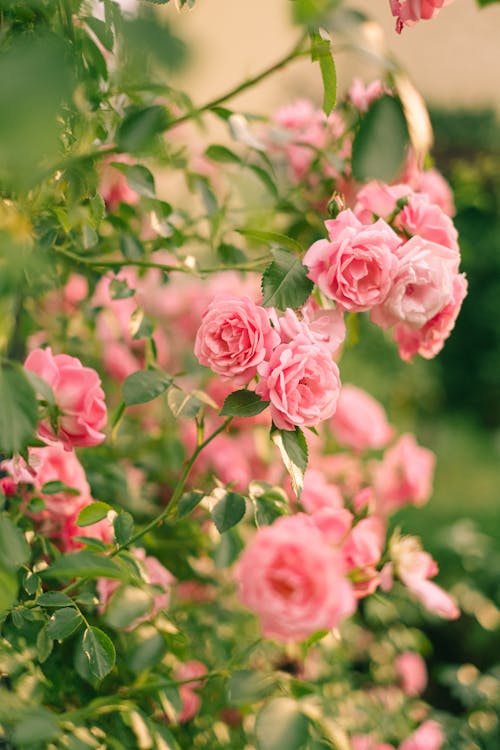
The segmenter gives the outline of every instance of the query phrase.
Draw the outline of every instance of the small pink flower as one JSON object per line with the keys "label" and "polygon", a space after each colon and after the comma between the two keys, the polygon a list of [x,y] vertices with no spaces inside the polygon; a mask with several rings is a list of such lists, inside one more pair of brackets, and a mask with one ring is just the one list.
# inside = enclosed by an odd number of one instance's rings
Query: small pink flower
{"label": "small pink flower", "polygon": [[318,630],[336,627],[343,619],[354,612],[355,604],[352,588],[343,575],[343,563],[341,557],[329,547],[310,517],[302,513],[291,517],[281,517],[270,526],[260,528],[241,556],[236,569],[240,597],[243,604],[260,616],[263,635],[284,642],[303,640]]}
{"label": "small pink flower", "polygon": [[398,265],[395,251],[402,242],[395,232],[381,219],[369,226],[363,225],[350,210],[342,211],[335,220],[325,222],[329,235],[329,240],[319,240],[311,246],[304,257],[304,263],[309,269],[308,275],[326,296],[336,301],[340,309],[353,312],[366,311],[383,302],[390,291]]}
{"label": "small pink flower", "polygon": [[65,354],[53,355],[50,348],[33,350],[25,360],[25,367],[45,380],[52,389],[57,407],[60,413],[57,419],[57,429],[55,433],[48,419],[39,424],[39,432],[42,437],[50,440],[59,439],[67,450],[77,446],[86,447],[100,444],[105,438],[105,434],[101,432],[106,423],[107,413],[100,379],[96,371],[91,368],[83,366],[79,359]]}
{"label": "small pink flower", "polygon": [[[191,719],[198,713],[201,706],[201,698],[195,691],[195,689],[203,686],[204,680],[201,679],[197,680],[193,680],[188,683],[179,686],[179,693],[182,705],[181,711],[178,717],[178,722],[183,723]],[[197,677],[203,677],[207,671],[206,665],[196,660],[191,660],[180,665],[175,673],[175,678],[179,681],[186,680]]]}
{"label": "small pink flower", "polygon": [[341,390],[336,411],[330,422],[334,436],[340,444],[361,452],[368,449],[376,449],[384,447],[389,441],[395,432],[388,422],[384,409],[374,398],[361,389],[349,384],[344,384]]}
{"label": "small pink flower", "polygon": [[195,354],[202,365],[206,365],[223,378],[232,380],[238,384],[246,384],[256,375],[258,366],[268,357],[279,342],[279,336],[271,327],[266,309],[256,305],[247,297],[238,297],[220,296],[212,301],[203,315],[202,322],[196,337]]}
{"label": "small pink flower", "polygon": [[320,471],[312,468],[308,468],[304,476],[304,485],[301,497],[301,503],[304,509],[309,513],[314,513],[322,508],[331,508],[338,509],[343,508],[343,500],[341,492],[337,485],[329,483],[324,474]]}
{"label": "small pink flower", "polygon": [[400,34],[404,26],[411,26],[421,20],[426,20],[434,18],[442,8],[450,4],[454,0],[389,0],[392,14],[397,19],[396,24],[396,32]]}
{"label": "small pink flower", "polygon": [[427,683],[427,671],[425,662],[421,656],[417,653],[408,651],[402,653],[397,656],[394,664],[396,673],[403,691],[408,696],[415,697],[419,695],[425,690]]}
{"label": "small pink flower", "polygon": [[432,203],[429,197],[422,193],[414,193],[408,197],[408,203],[399,213],[395,220],[395,224],[399,230],[411,236],[418,235],[424,239],[434,243],[442,245],[458,252],[458,233],[450,217],[437,205]]}
{"label": "small pink flower", "polygon": [[413,435],[406,433],[385,454],[382,461],[375,466],[374,486],[378,510],[384,514],[389,513],[409,503],[419,506],[424,504],[429,498],[432,491],[432,485],[435,462],[435,455],[428,449],[418,446]]}
{"label": "small pink flower", "polygon": [[445,739],[443,731],[439,723],[433,720],[427,720],[399,746],[399,750],[440,750]]}
{"label": "small pink flower", "polygon": [[464,274],[457,274],[453,277],[452,298],[443,308],[420,329],[413,329],[403,324],[397,325],[394,330],[394,339],[398,344],[400,357],[405,361],[409,361],[417,354],[427,359],[431,359],[439,353],[454,327],[464,299],[467,293],[467,281]]}
{"label": "small pink flower", "polygon": [[330,352],[325,347],[312,343],[305,335],[301,334],[288,344],[283,344],[274,349],[268,361],[262,363],[258,369],[261,379],[255,391],[265,400],[269,400],[273,422],[279,429],[292,430],[295,426],[304,427],[316,425],[332,416],[335,410],[340,388],[340,377],[337,365],[333,362]]}
{"label": "small pink flower", "polygon": [[378,517],[373,516],[360,520],[353,528],[342,548],[348,571],[357,568],[361,569],[375,566],[380,560],[385,543],[386,531],[385,523]]}
{"label": "small pink flower", "polygon": [[443,308],[452,299],[453,289],[453,279],[458,269],[459,259],[458,252],[447,247],[426,240],[419,236],[414,236],[397,250],[399,264],[390,291],[382,304],[371,310],[371,320],[383,328],[389,328],[398,323],[404,323],[413,328],[421,328]]}

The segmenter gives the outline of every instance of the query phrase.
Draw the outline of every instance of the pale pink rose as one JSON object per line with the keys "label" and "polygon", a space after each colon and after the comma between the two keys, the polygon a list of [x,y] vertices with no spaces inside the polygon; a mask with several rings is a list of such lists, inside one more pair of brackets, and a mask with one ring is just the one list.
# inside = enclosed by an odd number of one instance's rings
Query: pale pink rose
{"label": "pale pink rose", "polygon": [[396,227],[404,233],[411,236],[417,235],[431,242],[442,245],[458,252],[458,233],[450,217],[437,205],[433,204],[428,196],[422,193],[414,193],[408,197],[408,203],[399,213],[395,220]]}
{"label": "pale pink rose", "polygon": [[323,346],[333,353],[336,352],[345,339],[346,331],[343,313],[339,310],[325,310],[320,308],[310,299],[301,310],[297,312],[289,308],[280,317],[274,308],[269,308],[269,315],[271,323],[279,335],[282,343],[288,343],[296,338],[300,334],[304,335],[312,342]]}
{"label": "pale pink rose", "polygon": [[356,312],[368,310],[384,301],[391,288],[398,264],[395,252],[402,241],[382,219],[369,226],[362,224],[349,209],[340,213],[336,219],[325,222],[329,235],[329,240],[319,240],[311,246],[304,257],[304,263],[309,269],[308,275],[326,296],[336,301],[341,310]]}
{"label": "pale pink rose", "polygon": [[307,173],[316,156],[316,152],[324,147],[326,134],[325,127],[326,119],[323,112],[315,108],[309,100],[302,99],[281,108],[273,115],[273,126],[269,134],[272,145],[283,150],[290,165],[293,176],[296,180],[302,179]]}
{"label": "pale pink rose", "polygon": [[422,447],[417,444],[413,435],[408,433],[401,436],[395,445],[386,451],[382,461],[375,466],[374,473],[374,485],[377,507],[380,512],[387,514],[407,504],[422,505],[427,502],[431,494],[435,462],[435,456],[432,451]]}
{"label": "pale pink rose", "polygon": [[359,568],[361,569],[374,566],[380,561],[385,543],[386,533],[386,524],[378,517],[372,516],[361,520],[353,527],[348,537],[343,546],[343,554],[348,570]]}
{"label": "pale pink rose", "polygon": [[342,559],[327,543],[308,515],[298,514],[291,517],[281,517],[270,526],[260,528],[241,556],[236,571],[240,598],[244,605],[259,615],[264,636],[285,642],[302,640],[319,630],[334,628],[356,609],[351,585],[344,577]]}
{"label": "pale pink rose", "polygon": [[400,356],[404,361],[409,361],[417,354],[427,359],[431,359],[439,353],[454,327],[464,299],[467,293],[467,281],[464,274],[457,274],[453,277],[452,298],[443,308],[420,329],[413,329],[403,324],[397,325],[394,330],[394,339],[397,343]]}
{"label": "pale pink rose", "polygon": [[336,411],[330,422],[334,437],[340,444],[361,452],[368,449],[378,449],[384,447],[393,436],[394,431],[388,422],[384,409],[373,397],[363,390],[349,384],[344,384],[341,390]]}
{"label": "pale pink rose", "polygon": [[343,500],[341,492],[337,485],[329,483],[322,472],[312,468],[308,468],[304,476],[304,485],[301,497],[301,503],[304,509],[309,513],[313,513],[322,508],[331,508],[338,509],[343,508]]}
{"label": "pale pink rose", "polygon": [[112,166],[111,162],[118,162],[130,164],[132,160],[127,155],[114,155],[104,161],[100,180],[99,191],[109,212],[114,212],[120,203],[125,203],[131,205],[135,204],[139,199],[139,195],[129,187],[125,175],[118,169]]}
{"label": "pale pink rose", "polygon": [[356,513],[359,513],[366,508],[370,513],[374,512],[376,504],[374,491],[372,487],[368,486],[363,488],[358,492],[357,492],[353,499],[353,506]]}
{"label": "pale pink rose", "polygon": [[315,468],[319,468],[325,475],[329,481],[337,485],[344,497],[351,497],[355,496],[362,486],[364,473],[362,464],[359,457],[351,453],[343,453],[337,452],[331,455],[317,456],[314,462],[311,466]]}
{"label": "pale pink rose", "polygon": [[53,355],[50,348],[33,350],[28,356],[24,366],[45,380],[52,389],[56,405],[60,413],[57,419],[57,429],[55,433],[49,420],[43,420],[39,426],[39,432],[42,437],[50,440],[59,439],[68,451],[75,446],[87,447],[100,444],[106,437],[102,430],[106,423],[107,413],[101,381],[96,371],[91,368],[83,366],[79,359],[65,354]]}
{"label": "pale pink rose", "polygon": [[366,85],[365,85],[361,79],[355,78],[352,83],[348,93],[350,100],[357,109],[362,112],[366,112],[372,102],[382,96],[386,91],[385,85],[378,79],[373,81]]}
{"label": "pale pink rose", "polygon": [[[43,448],[29,448],[29,462],[36,467],[36,474],[31,481],[35,485],[36,494],[43,498],[45,505],[45,510],[56,520],[65,517],[72,517],[86,504],[91,501],[91,491],[83,468],[74,451],[66,451],[62,445],[57,443]],[[42,485],[54,481],[59,481],[79,494],[73,494],[63,491],[52,494],[45,494],[41,492]]]}
{"label": "pale pink rose", "polygon": [[449,184],[441,174],[435,169],[429,169],[421,172],[416,182],[415,189],[417,192],[426,194],[432,203],[439,206],[448,216],[452,217],[455,213],[455,208],[453,194]]}
{"label": "pale pink rose", "polygon": [[[172,585],[175,581],[174,576],[158,561],[156,557],[148,556],[143,548],[137,548],[132,550],[132,554],[136,558],[143,564],[147,578],[147,583],[160,588],[163,592],[155,593],[150,611],[138,618],[126,629],[133,629],[143,622],[147,622],[160,612],[168,608]],[[100,578],[97,582],[96,586],[100,601],[100,608],[101,612],[105,610],[109,600],[113,593],[118,589],[120,585],[118,581]]]}
{"label": "pale pink rose", "polygon": [[279,342],[279,336],[271,327],[266,310],[256,305],[247,297],[242,298],[221,296],[211,302],[204,314],[196,338],[194,351],[201,364],[209,367],[221,377],[240,385],[248,383],[256,374],[258,366],[268,357]]}
{"label": "pale pink rose", "polygon": [[336,508],[324,506],[313,512],[311,518],[315,525],[321,532],[328,543],[337,546],[342,543],[352,526],[352,522],[354,518],[353,514],[345,508]]}
{"label": "pale pink rose", "polygon": [[324,347],[314,344],[301,333],[295,340],[277,347],[272,353],[268,361],[262,363],[258,369],[261,379],[256,388],[256,392],[265,400],[269,400],[272,418],[275,425],[280,429],[292,430],[295,426],[304,427],[316,425],[332,416],[335,410],[340,388],[340,377],[337,365],[333,362],[330,352]]}
{"label": "pale pink rose", "polygon": [[418,696],[425,690],[427,683],[427,670],[425,662],[421,656],[417,653],[408,651],[400,654],[396,657],[394,665],[396,674],[402,689],[405,694],[412,697]]}
{"label": "pale pink rose", "polygon": [[387,220],[395,212],[397,201],[412,194],[413,191],[409,184],[400,184],[390,185],[377,181],[371,181],[364,186],[357,194],[356,201],[353,211],[357,218],[364,224],[371,225],[375,219],[381,218]]}
{"label": "pale pink rose", "polygon": [[396,32],[400,34],[404,26],[411,26],[421,20],[426,20],[434,18],[442,8],[450,4],[454,0],[389,0],[392,14],[396,19]]}
{"label": "pale pink rose", "polygon": [[413,595],[419,600],[428,611],[446,619],[455,619],[459,617],[460,612],[454,599],[438,585],[428,579],[434,577],[438,571],[438,566],[431,556],[423,550],[419,541],[416,537],[406,536],[402,537],[396,536],[391,539],[389,547],[391,559],[394,563],[394,570],[399,578]]}
{"label": "pale pink rose", "polygon": [[418,236],[414,236],[400,247],[397,252],[399,263],[390,291],[383,303],[371,310],[371,320],[385,329],[402,322],[413,328],[421,328],[442,309],[452,298],[454,277],[458,269],[459,257],[457,252],[447,247],[426,240]]}
{"label": "pale pink rose", "polygon": [[206,666],[202,663],[196,660],[191,660],[180,665],[175,672],[175,677],[176,681],[191,680],[190,682],[179,686],[179,692],[182,705],[181,711],[178,717],[178,722],[183,723],[191,719],[198,713],[201,706],[201,698],[195,691],[196,688],[202,687],[204,683],[204,679],[195,680],[191,678],[202,678],[207,672]]}
{"label": "pale pink rose", "polygon": [[437,722],[433,720],[427,720],[414,732],[405,740],[399,745],[399,750],[440,750],[444,742],[445,738],[441,725]]}

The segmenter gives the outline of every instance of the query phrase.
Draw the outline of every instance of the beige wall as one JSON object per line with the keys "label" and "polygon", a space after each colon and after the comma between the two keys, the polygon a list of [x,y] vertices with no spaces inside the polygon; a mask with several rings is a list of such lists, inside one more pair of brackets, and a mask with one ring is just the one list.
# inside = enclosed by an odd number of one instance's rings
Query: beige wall
{"label": "beige wall", "polygon": [[[401,36],[396,35],[387,0],[358,0],[350,3],[376,18],[385,33],[388,47],[409,72],[414,82],[429,102],[449,106],[495,106],[500,113],[500,3],[479,11],[473,0],[456,0],[435,19],[404,30]],[[186,87],[196,103],[201,103],[227,89],[276,60],[293,45],[298,31],[290,24],[290,0],[199,0],[192,11],[178,14],[171,3],[165,9],[166,16],[190,44],[193,54],[190,69],[177,83]],[[268,111],[298,95],[320,97],[319,74],[309,61],[300,61],[279,77],[261,84],[256,91],[242,95],[237,101],[238,107],[251,109],[255,107]],[[343,53],[336,54],[341,88],[345,88],[354,73],[370,78],[377,75],[377,68]]]}

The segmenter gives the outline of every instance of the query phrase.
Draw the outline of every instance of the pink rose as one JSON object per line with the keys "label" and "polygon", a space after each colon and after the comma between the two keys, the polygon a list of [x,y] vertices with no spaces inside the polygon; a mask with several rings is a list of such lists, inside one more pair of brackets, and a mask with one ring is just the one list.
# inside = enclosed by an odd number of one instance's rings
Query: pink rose
{"label": "pink rose", "polygon": [[467,293],[467,281],[464,274],[457,274],[453,277],[452,298],[443,308],[420,329],[413,329],[403,324],[397,325],[394,330],[394,339],[398,344],[400,357],[405,361],[409,361],[417,354],[427,359],[431,359],[440,352],[453,329],[464,299]]}
{"label": "pink rose", "polygon": [[[72,516],[84,505],[91,501],[91,491],[83,467],[74,452],[65,450],[61,444],[55,444],[42,448],[29,448],[30,463],[36,466],[36,475],[32,480],[38,495],[44,499],[46,511],[55,519]],[[45,494],[41,492],[42,485],[54,481],[59,481],[79,494],[73,494],[63,491],[52,494]]]}
{"label": "pink rose", "polygon": [[343,547],[343,552],[347,567],[350,570],[357,568],[361,569],[376,565],[380,561],[385,543],[386,531],[385,523],[378,517],[373,516],[360,520],[353,528]]}
{"label": "pink rose", "polygon": [[327,542],[332,545],[337,546],[343,542],[351,528],[354,517],[352,513],[344,508],[336,508],[324,506],[312,513],[311,519],[315,525],[321,532]]}
{"label": "pink rose", "polygon": [[272,418],[276,426],[280,429],[292,430],[295,426],[304,427],[316,425],[332,416],[335,410],[340,388],[340,377],[337,365],[333,362],[330,352],[325,347],[312,343],[305,335],[301,334],[288,344],[281,344],[273,351],[268,361],[261,364],[258,369],[261,379],[255,391],[265,400],[269,400]]}
{"label": "pink rose", "polygon": [[428,449],[418,446],[413,435],[408,433],[401,436],[397,443],[386,452],[381,462],[375,466],[374,486],[376,497],[377,507],[381,513],[389,513],[409,503],[419,506],[424,504],[429,498],[432,491],[432,485],[435,462],[435,455]]}
{"label": "pink rose", "polygon": [[220,296],[212,301],[203,315],[202,322],[196,337],[195,353],[201,364],[209,367],[220,376],[241,385],[247,383],[256,375],[258,366],[267,358],[279,343],[279,336],[271,327],[266,309],[256,305],[247,297],[240,298],[225,296]]}
{"label": "pink rose", "polygon": [[350,447],[360,452],[369,449],[376,449],[384,447],[389,441],[395,432],[388,422],[384,409],[376,400],[363,390],[349,384],[344,384],[341,390],[336,411],[330,422],[331,427],[335,438],[341,445]]}
{"label": "pink rose", "polygon": [[408,651],[400,654],[396,657],[395,664],[395,671],[401,685],[403,691],[407,696],[415,697],[419,695],[425,690],[427,683],[427,671],[425,662],[421,656],[417,653]]}
{"label": "pink rose", "polygon": [[396,24],[396,32],[400,34],[404,26],[411,26],[421,20],[426,20],[434,18],[442,8],[450,4],[454,0],[389,0],[392,14],[397,19]]}
{"label": "pink rose", "polygon": [[181,711],[178,717],[178,722],[183,723],[191,719],[198,713],[201,706],[201,698],[194,690],[204,685],[204,679],[194,680],[191,678],[202,677],[206,674],[207,670],[206,666],[197,660],[192,660],[182,664],[175,672],[175,679],[179,681],[188,680],[193,680],[188,683],[179,686],[179,693],[182,705]]}
{"label": "pink rose", "polygon": [[96,371],[91,368],[83,366],[79,359],[65,354],[53,355],[50,348],[33,350],[25,360],[25,367],[45,380],[52,389],[56,405],[60,413],[57,419],[57,429],[55,433],[49,420],[43,420],[39,426],[39,432],[42,437],[50,440],[59,439],[68,451],[75,446],[84,447],[98,445],[105,439],[105,435],[101,430],[105,426],[107,415],[101,381]]}
{"label": "pink rose", "polygon": [[415,188],[417,192],[426,194],[429,198],[430,202],[438,206],[450,217],[454,216],[455,212],[455,208],[453,194],[449,184],[441,174],[435,169],[423,170],[416,181]]}
{"label": "pink rose", "polygon": [[293,176],[297,181],[305,177],[312,163],[316,157],[316,150],[324,148],[326,132],[325,128],[326,118],[323,112],[315,108],[309,100],[302,99],[281,108],[273,115],[273,123],[278,128],[270,130],[270,138],[273,146],[283,150],[290,165]]}
{"label": "pink rose", "polygon": [[424,239],[450,248],[458,253],[458,233],[450,217],[437,205],[433,204],[428,196],[422,193],[414,193],[408,197],[408,203],[399,213],[395,220],[395,224],[399,230],[411,236],[418,235]]}
{"label": "pink rose", "polygon": [[400,247],[397,252],[399,263],[390,291],[383,303],[371,310],[371,320],[385,329],[399,323],[404,323],[413,328],[420,328],[432,318],[451,300],[453,292],[453,279],[458,269],[459,257],[457,252],[447,247],[426,240],[418,236],[414,237]]}
{"label": "pink rose", "polygon": [[264,636],[284,642],[303,640],[318,630],[336,627],[340,621],[354,612],[355,602],[351,586],[343,575],[343,565],[341,557],[330,548],[310,518],[303,513],[290,517],[281,517],[270,526],[260,528],[241,556],[236,569],[240,597],[243,604],[259,615]]}
{"label": "pink rose", "polygon": [[296,338],[300,334],[306,336],[311,342],[319,344],[329,349],[332,353],[336,352],[345,339],[346,331],[343,313],[339,310],[327,310],[317,307],[311,298],[298,313],[289,308],[280,317],[273,308],[270,309],[269,316],[273,326],[279,335],[282,343],[288,343]]}
{"label": "pink rose", "polygon": [[384,301],[391,287],[397,267],[397,259],[394,253],[402,241],[382,219],[369,226],[363,225],[349,209],[340,213],[337,219],[325,222],[330,240],[319,240],[311,246],[304,257],[304,263],[309,269],[308,275],[326,296],[336,301],[341,310],[358,312],[368,310]]}
{"label": "pink rose", "polygon": [[443,731],[439,723],[433,720],[427,720],[399,746],[399,750],[440,750],[445,739]]}
{"label": "pink rose", "polygon": [[343,508],[343,500],[341,492],[337,485],[329,483],[322,472],[312,468],[308,468],[304,476],[304,485],[301,497],[301,503],[304,509],[309,513],[313,513],[322,508]]}
{"label": "pink rose", "polygon": [[359,220],[364,224],[372,224],[375,219],[381,218],[387,220],[395,210],[397,201],[412,194],[414,190],[407,184],[402,184],[390,185],[377,181],[371,181],[364,186],[358,193],[356,199],[356,203],[354,207],[354,213]]}

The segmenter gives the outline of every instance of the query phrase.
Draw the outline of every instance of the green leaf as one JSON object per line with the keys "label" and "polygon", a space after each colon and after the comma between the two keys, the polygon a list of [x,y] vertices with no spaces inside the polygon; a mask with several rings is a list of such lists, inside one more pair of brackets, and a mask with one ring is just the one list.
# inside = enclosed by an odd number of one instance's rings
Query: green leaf
{"label": "green leaf", "polygon": [[64,607],[56,610],[50,618],[47,624],[47,636],[54,640],[63,640],[71,635],[82,623],[83,619],[79,611],[73,607]]}
{"label": "green leaf", "polygon": [[270,675],[265,675],[253,670],[246,669],[234,672],[228,680],[227,691],[229,703],[237,706],[249,704],[260,700],[270,694],[276,685],[275,679]]}
{"label": "green leaf", "polygon": [[241,158],[238,156],[228,148],[222,145],[215,144],[208,147],[205,152],[205,156],[211,160],[221,163],[226,163],[241,164]]}
{"label": "green leaf", "polygon": [[0,564],[0,616],[11,608],[15,601],[18,593],[18,586],[17,577],[13,571],[4,567],[4,566]]}
{"label": "green leaf", "polygon": [[246,509],[246,505],[244,497],[233,492],[228,492],[224,498],[215,505],[211,512],[212,519],[218,531],[222,534],[237,524],[244,516]]}
{"label": "green leaf", "polygon": [[82,638],[81,647],[88,661],[90,671],[97,679],[102,680],[112,670],[115,663],[116,655],[114,645],[108,636],[101,630],[95,627],[88,627],[85,631]]}
{"label": "green leaf", "polygon": [[146,403],[155,399],[167,390],[172,383],[172,379],[165,374],[158,371],[150,370],[137,371],[126,377],[122,385],[122,394],[124,402],[128,406],[138,404]]}
{"label": "green leaf", "polygon": [[89,28],[90,28],[101,43],[108,51],[112,52],[114,40],[113,34],[111,28],[103,21],[94,17],[86,16],[83,19]]}
{"label": "green leaf", "polygon": [[253,229],[235,230],[244,236],[262,243],[273,245],[286,248],[292,252],[302,254],[303,251],[301,245],[295,240],[285,235],[276,232],[255,230]]}
{"label": "green leaf", "polygon": [[154,199],[156,197],[154,176],[144,165],[138,164],[131,165],[118,162],[111,162],[112,166],[122,172],[125,176],[129,187],[138,194],[145,197]]}
{"label": "green leaf", "polygon": [[204,497],[204,494],[200,492],[192,491],[183,494],[179,501],[177,509],[177,517],[180,518],[187,516],[201,501]]}
{"label": "green leaf", "polygon": [[72,599],[65,593],[58,591],[49,591],[41,594],[36,603],[41,606],[49,608],[55,608],[71,606],[73,605]]}
{"label": "green leaf", "polygon": [[33,745],[39,748],[42,742],[44,747],[47,747],[49,742],[57,739],[61,733],[58,723],[55,716],[51,712],[40,707],[31,709],[23,713],[20,721],[15,727],[11,737],[12,743],[17,747],[25,747]]}
{"label": "green leaf", "polygon": [[100,521],[106,517],[109,511],[114,509],[108,504],[100,501],[96,501],[84,507],[79,513],[76,522],[77,526],[84,527],[92,525]]}
{"label": "green leaf", "polygon": [[30,554],[30,549],[21,530],[14,524],[6,514],[0,514],[0,566],[6,569],[15,571],[28,561]]}
{"label": "green leaf", "polygon": [[38,421],[38,407],[35,393],[28,379],[24,374],[22,368],[10,363],[0,368],[0,452],[9,454],[23,450],[34,436]]}
{"label": "green leaf", "polygon": [[135,289],[130,288],[126,280],[118,278],[113,278],[109,285],[109,292],[111,299],[115,300],[126,299],[134,296],[135,292]]}
{"label": "green leaf", "polygon": [[100,577],[115,579],[121,579],[126,578],[125,572],[109,558],[88,550],[81,550],[76,552],[65,554],[60,557],[45,570],[40,574],[45,578],[76,578],[81,577],[94,579]]}
{"label": "green leaf", "polygon": [[286,468],[291,478],[292,487],[299,500],[303,488],[304,474],[307,467],[308,455],[307,443],[303,433],[297,426],[294,431],[284,430],[272,430],[272,439],[279,449]]}
{"label": "green leaf", "polygon": [[222,243],[217,247],[217,255],[220,261],[225,265],[234,265],[244,263],[248,260],[243,251],[239,248],[230,244]]}
{"label": "green leaf", "polygon": [[47,631],[47,625],[44,625],[40,630],[37,635],[36,643],[37,653],[37,658],[40,663],[44,663],[48,658],[52,652],[53,648],[53,640],[48,636]]}
{"label": "green leaf", "polygon": [[197,415],[201,406],[199,399],[192,395],[184,392],[184,391],[177,387],[172,387],[169,391],[167,398],[168,405],[174,417],[179,418],[192,418]]}
{"label": "green leaf", "polygon": [[280,697],[272,700],[263,706],[257,715],[255,725],[257,745],[260,750],[303,750],[309,734],[309,720],[300,710],[297,703],[290,698]]}
{"label": "green leaf", "polygon": [[125,511],[118,514],[113,523],[114,532],[115,538],[117,543],[122,546],[128,543],[134,532],[134,520],[131,514]]}
{"label": "green leaf", "polygon": [[131,625],[140,617],[145,614],[151,609],[153,602],[153,598],[151,594],[135,586],[120,587],[113,595],[107,606],[105,618],[107,623],[114,628],[125,628]]}
{"label": "green leaf", "polygon": [[220,412],[220,416],[247,417],[255,416],[259,414],[269,406],[270,401],[264,401],[259,395],[252,391],[244,390],[240,390],[230,394],[226,397],[222,408]]}
{"label": "green leaf", "polygon": [[[155,136],[164,131],[168,125],[168,117],[165,108],[160,106],[155,105],[150,107],[134,109],[127,114],[118,129],[117,136],[117,140],[118,150],[130,153],[134,153],[142,151],[150,146]],[[132,189],[136,189],[131,185]]]}
{"label": "green leaf", "polygon": [[142,628],[137,630],[137,640],[128,653],[128,666],[136,675],[158,664],[161,660],[166,651],[166,644],[164,639],[161,634],[153,628]]}
{"label": "green leaf", "polygon": [[261,167],[253,164],[249,164],[245,166],[247,166],[256,176],[266,188],[273,197],[278,198],[278,189],[276,184],[273,179],[266,170]]}
{"label": "green leaf", "polygon": [[399,99],[386,95],[373,102],[367,113],[362,118],[353,142],[352,153],[352,168],[354,178],[361,182],[373,179],[390,182],[399,174],[404,162],[409,141],[408,127]]}
{"label": "green leaf", "polygon": [[230,566],[236,559],[244,546],[240,536],[236,528],[234,527],[227,532],[222,534],[220,542],[216,548],[214,554],[214,561],[217,569],[223,569]]}
{"label": "green leaf", "polygon": [[121,251],[124,257],[130,260],[140,260],[144,255],[144,249],[140,240],[131,234],[125,233],[120,236],[119,242]]}
{"label": "green leaf", "polygon": [[40,492],[43,494],[50,495],[57,494],[61,492],[70,495],[80,495],[80,491],[67,485],[63,482],[58,480],[52,480],[47,482],[41,487]]}
{"label": "green leaf", "polygon": [[337,81],[336,70],[331,48],[331,43],[329,39],[325,39],[317,32],[311,32],[311,59],[319,62],[322,77],[324,93],[323,100],[323,109],[326,115],[329,116],[336,103]]}
{"label": "green leaf", "polygon": [[262,280],[263,306],[271,306],[282,310],[301,307],[309,297],[313,289],[313,283],[307,276],[308,270],[297,257],[288,251],[280,248],[274,248],[272,251],[274,258],[263,274]]}

